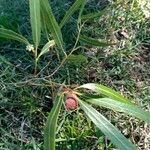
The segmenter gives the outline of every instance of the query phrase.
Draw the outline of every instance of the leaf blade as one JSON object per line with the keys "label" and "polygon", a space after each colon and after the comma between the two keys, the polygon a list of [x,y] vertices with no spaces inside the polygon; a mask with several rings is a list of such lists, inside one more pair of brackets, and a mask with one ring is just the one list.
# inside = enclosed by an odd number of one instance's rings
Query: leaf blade
{"label": "leaf blade", "polygon": [[42,13],[43,18],[45,21],[47,30],[51,33],[52,33],[52,35],[54,39],[56,44],[61,51],[61,53],[63,53],[66,57],[66,54],[64,50],[64,45],[61,31],[59,26],[54,16],[51,8],[49,4],[48,0],[41,0],[41,10],[43,14]]}
{"label": "leaf blade", "polygon": [[21,35],[11,30],[6,29],[2,28],[0,28],[0,37],[3,38],[13,40],[15,40],[19,42],[23,43],[27,45],[30,45],[29,41],[24,37]]}
{"label": "leaf blade", "polygon": [[100,130],[111,140],[114,144],[115,145],[121,150],[136,150],[136,147],[127,140],[116,127],[115,127],[102,115],[96,110],[92,107],[89,105],[85,103],[80,100],[81,101],[79,101],[82,108],[86,114]]}
{"label": "leaf blade", "polygon": [[29,0],[30,14],[30,19],[32,31],[32,36],[36,49],[38,48],[40,42],[41,34],[41,19],[40,4],[40,0]]}
{"label": "leaf blade", "polygon": [[88,84],[85,84],[77,88],[77,89],[82,88],[88,89],[94,91],[92,92],[96,92],[96,93],[104,95],[115,100],[126,103],[130,104],[134,104],[126,98],[122,96],[122,95],[115,91],[103,85],[91,83],[86,83]]}
{"label": "leaf blade", "polygon": [[60,28],[62,28],[68,21],[75,12],[79,9],[83,2],[84,4],[86,0],[76,0],[74,3],[69,9],[66,13],[62,20],[60,24]]}
{"label": "leaf blade", "polygon": [[57,96],[55,100],[55,103],[48,117],[44,132],[44,150],[55,150],[55,137],[57,122],[58,117],[62,104],[62,98],[61,96]]}
{"label": "leaf blade", "polygon": [[39,58],[44,54],[48,52],[49,48],[54,46],[55,44],[54,40],[50,40],[52,41],[49,41],[45,44],[37,58],[37,62]]}
{"label": "leaf blade", "polygon": [[95,18],[103,16],[107,11],[106,12],[106,8],[100,11],[91,13],[84,15],[81,16],[81,20],[84,21],[90,20]]}
{"label": "leaf blade", "polygon": [[103,47],[107,47],[113,45],[114,45],[114,43],[106,42],[107,41],[102,41],[89,37],[81,35],[80,34],[79,40],[85,43],[86,44],[88,44],[94,46]]}
{"label": "leaf blade", "polygon": [[117,111],[122,112],[135,117],[147,122],[150,123],[150,113],[149,113],[145,111],[144,111],[140,108],[135,105],[126,104],[118,101],[112,100],[114,99],[106,98],[95,98],[97,99],[90,98],[92,99],[88,98],[90,99],[85,99],[87,102],[100,106],[111,109]]}

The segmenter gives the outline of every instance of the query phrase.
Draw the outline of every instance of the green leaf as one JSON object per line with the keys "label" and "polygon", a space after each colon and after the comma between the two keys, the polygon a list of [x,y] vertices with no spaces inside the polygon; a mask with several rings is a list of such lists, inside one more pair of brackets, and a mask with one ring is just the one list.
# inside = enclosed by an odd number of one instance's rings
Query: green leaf
{"label": "green leaf", "polygon": [[123,102],[129,104],[134,104],[126,98],[122,96],[122,95],[115,91],[105,86],[98,84],[90,83],[86,83],[88,84],[85,84],[77,88],[78,89],[79,88],[83,88],[91,90],[99,94],[101,94],[113,99],[117,101]]}
{"label": "green leaf", "polygon": [[87,0],[83,0],[83,2],[82,2],[79,14],[78,19],[78,23],[82,22],[81,21],[81,17],[83,13],[85,6],[87,2]]}
{"label": "green leaf", "polygon": [[55,103],[50,113],[49,114],[46,124],[44,132],[44,150],[55,150],[55,139],[56,129],[58,117],[62,104],[63,100],[62,102],[62,98],[61,96],[57,96],[55,100]]}
{"label": "green leaf", "polygon": [[84,21],[90,20],[95,18],[103,16],[107,11],[105,10],[107,9],[103,9],[102,11],[95,12],[84,15],[81,16],[81,20]]}
{"label": "green leaf", "polygon": [[84,102],[83,103],[80,99],[79,102],[81,106],[81,107],[84,111],[86,114],[99,129],[111,140],[116,147],[118,147],[119,150],[136,150],[136,147],[127,140],[116,127],[111,124],[107,119],[96,110],[92,107]]}
{"label": "green leaf", "polygon": [[30,12],[30,19],[32,30],[32,34],[33,40],[35,44],[36,50],[38,47],[40,42],[41,34],[41,20],[40,5],[40,0],[29,0]]}
{"label": "green leaf", "polygon": [[41,8],[42,16],[46,25],[47,30],[52,33],[52,35],[56,44],[61,51],[61,53],[63,53],[66,57],[66,54],[64,50],[64,46],[63,48],[64,45],[61,31],[59,26],[54,16],[51,8],[49,4],[48,0],[41,0]]}
{"label": "green leaf", "polygon": [[46,24],[46,20],[43,18],[45,17],[43,12],[41,8],[41,21],[42,25],[41,23],[42,29],[42,31],[45,32],[46,37],[49,42],[49,35],[48,30]]}
{"label": "green leaf", "polygon": [[68,11],[67,11],[60,24],[60,28],[61,28],[65,25],[75,12],[79,9],[83,2],[84,4],[85,0],[76,0],[74,4],[70,7]]}
{"label": "green leaf", "polygon": [[11,30],[6,29],[2,28],[0,28],[0,37],[3,38],[13,40],[15,40],[19,42],[23,43],[27,45],[31,45],[30,44],[26,38],[19,34]]}
{"label": "green leaf", "polygon": [[69,64],[69,66],[73,66],[81,68],[79,67],[84,67],[82,66],[88,62],[87,58],[83,55],[79,54],[81,55],[75,55],[73,54],[71,55],[67,58],[67,64]]}
{"label": "green leaf", "polygon": [[122,103],[123,102],[116,101],[112,99],[108,98],[98,98],[96,99],[91,98],[87,99],[84,99],[87,101],[93,104],[107,108],[117,111],[122,112],[127,114],[138,118],[142,120],[150,123],[150,113],[142,110],[142,109],[134,105]]}
{"label": "green leaf", "polygon": [[55,44],[54,40],[52,40],[50,41],[45,44],[37,58],[37,62],[38,60],[41,56],[49,51],[49,48],[54,46]]}
{"label": "green leaf", "polygon": [[101,47],[105,47],[109,46],[114,45],[114,43],[106,42],[107,41],[102,41],[92,38],[86,36],[80,35],[79,40],[80,38],[80,41],[84,42],[84,43],[89,45]]}

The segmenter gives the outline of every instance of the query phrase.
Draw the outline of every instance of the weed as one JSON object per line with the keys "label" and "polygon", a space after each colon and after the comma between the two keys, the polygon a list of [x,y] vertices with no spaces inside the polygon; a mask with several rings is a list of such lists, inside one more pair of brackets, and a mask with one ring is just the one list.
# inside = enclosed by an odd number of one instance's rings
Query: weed
{"label": "weed", "polygon": [[[144,64],[141,65],[141,60],[137,60],[135,56],[139,54],[137,50],[138,46],[142,46],[147,47],[149,39],[149,35],[141,28],[145,26],[144,22],[141,23],[142,14],[140,11],[140,15],[133,13],[132,9],[138,7],[126,8],[129,13],[121,13],[122,5],[121,0],[117,8],[115,5],[111,11],[114,15],[107,16],[111,19],[103,18],[103,16],[99,23],[99,12],[96,12],[97,20],[94,17],[94,24],[90,20],[91,27],[87,22],[82,25],[82,22],[78,22],[78,30],[71,22],[72,29],[66,30],[69,23],[68,16],[65,16],[68,24],[61,30],[69,32],[73,31],[77,37],[69,38],[69,34],[64,41],[68,44],[61,44],[62,40],[58,38],[56,34],[62,34],[59,32],[52,31],[50,24],[47,22],[47,34],[50,30],[51,36],[45,36],[51,39],[43,48],[40,52],[41,47],[38,43],[38,36],[37,38],[33,32],[34,50],[31,49],[35,55],[36,62],[39,58],[43,61],[36,66],[37,73],[34,77],[32,73],[33,65],[33,60],[31,55],[24,51],[22,47],[18,49],[17,43],[14,44],[4,43],[2,53],[5,57],[1,59],[3,65],[1,69],[2,73],[1,78],[1,84],[2,90],[1,98],[3,99],[2,104],[2,115],[4,114],[1,119],[2,125],[1,133],[3,133],[1,147],[7,149],[18,149],[18,145],[25,149],[42,149],[41,131],[47,116],[44,111],[49,111],[49,108],[43,104],[47,96],[45,95],[52,95],[47,99],[51,103],[56,94],[56,89],[61,86],[61,83],[65,80],[69,86],[73,83],[77,86],[87,81],[87,75],[83,72],[90,69],[85,67],[93,63],[92,67],[94,71],[88,75],[89,82],[95,80],[99,82],[111,85],[116,88],[121,87],[120,91],[134,98],[134,92],[139,90],[142,91],[142,97],[148,99],[147,95],[148,89],[145,84],[145,88],[141,89],[142,80],[147,78],[148,72],[146,68],[148,67],[144,57]],[[100,149],[106,147],[111,149],[114,146],[106,139],[102,133],[98,133],[91,122],[86,122],[83,116],[83,112],[77,112],[77,114],[69,114],[67,118],[64,110],[59,117],[60,124],[57,131],[56,148],[60,149],[59,145],[62,145],[66,149],[93,149],[95,148]],[[109,45],[112,47],[106,48],[99,48],[96,46],[101,46],[103,40],[104,40],[112,35],[116,38],[118,45]],[[79,100],[80,104],[90,118],[94,121],[92,118],[96,117],[96,115],[91,118],[92,113],[88,112],[93,111],[100,117],[98,112],[81,100]],[[59,13],[55,13],[57,19],[53,18],[51,13],[45,11],[45,14],[50,15],[54,20],[50,23],[58,28],[56,20],[60,19]],[[132,76],[131,72],[134,67],[137,73],[142,72],[143,78]],[[91,50],[91,46],[95,52],[87,56],[85,52]],[[20,40],[20,35],[8,30],[7,33],[15,34]],[[82,61],[75,62],[74,59],[81,59],[82,57],[85,64],[84,66]],[[89,3],[90,12],[91,12],[96,9]],[[29,45],[28,41],[21,36],[21,41],[22,41]],[[147,103],[143,99],[142,105],[147,108]],[[121,15],[122,16],[121,20],[125,17],[123,21],[117,21]],[[97,37],[98,40],[101,35],[102,42],[93,38]],[[15,123],[17,118],[20,122],[20,125]],[[14,50],[9,53],[11,48],[9,47],[15,47]],[[68,119],[60,118],[62,114]],[[26,31],[28,31],[21,28],[22,34]],[[8,122],[13,118],[12,125]],[[86,97],[80,95],[78,95],[81,99]],[[6,27],[9,27],[9,23],[5,23]],[[71,16],[74,23],[77,21]],[[51,47],[54,43],[55,42],[57,46]],[[96,125],[101,129],[100,123]],[[54,1],[51,6],[56,6]],[[40,54],[36,57],[36,51]],[[56,102],[51,112],[52,113],[55,107]],[[50,45],[51,51],[47,50]],[[89,103],[90,99],[85,98]],[[108,42],[105,42],[106,46],[108,46]],[[98,99],[93,102],[98,103]],[[4,128],[9,124],[9,128]],[[83,36],[85,34],[91,37]],[[85,15],[89,10],[84,12]],[[139,62],[140,66],[135,63]],[[94,15],[90,13],[90,17]],[[87,18],[86,14],[83,18]],[[110,39],[115,43],[114,39]],[[90,45],[87,49],[87,47],[88,43]],[[93,48],[93,44],[97,47]],[[38,51],[37,49],[37,45],[39,45]],[[140,68],[144,65],[144,69]],[[125,70],[128,66],[129,70]],[[60,128],[65,125],[67,127]],[[77,13],[75,18],[78,18]],[[11,28],[11,29],[16,28],[16,26]],[[75,47],[72,49],[72,44]],[[52,136],[55,136],[54,131]],[[11,102],[13,98],[14,103]],[[142,55],[146,52],[147,53],[147,49]],[[116,124],[117,120],[113,123]],[[21,126],[20,130],[17,129]],[[82,131],[81,136],[79,133]],[[141,31],[139,33],[139,27]],[[52,51],[54,48],[56,51]],[[99,77],[99,71],[101,76]],[[125,91],[131,91],[128,93]],[[113,122],[113,119],[109,119]],[[99,144],[103,146],[97,146]],[[62,56],[67,54],[67,56]],[[83,126],[81,125],[83,121]]]}

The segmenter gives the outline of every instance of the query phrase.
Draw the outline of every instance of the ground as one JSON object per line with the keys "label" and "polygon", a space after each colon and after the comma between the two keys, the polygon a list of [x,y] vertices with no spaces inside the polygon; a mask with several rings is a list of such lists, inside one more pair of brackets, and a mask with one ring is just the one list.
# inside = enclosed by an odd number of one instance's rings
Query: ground
{"label": "ground", "polygon": [[[108,40],[117,44],[104,48],[87,46],[78,50],[75,54],[81,55],[78,60],[72,58],[67,61],[53,77],[49,78],[44,78],[53,72],[55,68],[60,63],[57,57],[56,51],[51,50],[50,52],[41,58],[37,68],[38,73],[35,77],[34,72],[34,60],[32,54],[27,51],[24,45],[17,42],[0,39],[0,101],[0,150],[42,150],[43,138],[43,129],[46,119],[52,107],[52,103],[57,89],[63,82],[72,87],[86,83],[93,82],[103,84],[116,90],[130,99],[132,99],[145,110],[149,110],[150,98],[150,20],[143,12],[137,1],[134,0],[125,2],[117,0],[114,5],[111,5],[106,8],[107,10],[101,18],[97,18],[89,22],[86,22],[81,32],[94,38]],[[69,113],[62,109],[59,119],[59,123],[57,133],[57,149],[66,150],[74,149],[75,150],[101,150],[106,149],[111,150],[115,148],[107,138],[87,119],[81,110]],[[119,128],[124,135],[128,138],[137,146],[139,150],[146,150],[150,149],[150,129],[149,125],[137,119],[105,109],[99,109],[113,124]],[[0,25],[20,33],[31,39],[31,30],[29,20],[28,3],[24,0],[16,1],[6,0],[1,0],[0,5]],[[69,42],[67,50],[74,44],[74,39],[76,32],[75,20],[73,17],[66,27],[63,28],[65,42]],[[51,1],[53,11],[58,21],[61,19],[66,10],[71,4],[70,0],[66,0],[61,3],[58,1]],[[94,3],[88,3],[84,12],[84,14],[102,9],[108,5],[107,3],[102,5],[98,1]],[[41,47],[45,40],[43,37]]]}

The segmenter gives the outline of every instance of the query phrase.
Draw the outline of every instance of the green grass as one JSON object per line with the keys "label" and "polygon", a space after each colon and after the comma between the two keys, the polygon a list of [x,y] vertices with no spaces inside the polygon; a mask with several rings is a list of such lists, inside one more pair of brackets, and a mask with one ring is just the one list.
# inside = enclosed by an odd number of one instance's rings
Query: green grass
{"label": "green grass", "polygon": [[[105,16],[100,19],[98,18],[86,23],[82,32],[95,38],[106,39],[117,42],[117,45],[102,49],[95,47],[84,47],[75,53],[85,56],[87,61],[77,63],[72,59],[65,64],[54,76],[45,80],[43,77],[52,73],[55,68],[60,62],[56,59],[57,53],[51,50],[48,55],[42,57],[38,66],[38,71],[43,70],[38,74],[38,78],[33,76],[34,66],[33,56],[25,50],[25,47],[16,42],[6,42],[0,39],[0,106],[0,150],[43,150],[43,129],[48,113],[51,109],[55,93],[60,83],[66,82],[66,85],[74,86],[89,82],[95,82],[107,85],[119,91],[130,98],[136,99],[134,101],[147,110],[149,110],[150,88],[150,71],[150,62],[149,43],[150,39],[149,28],[150,20],[145,20],[141,11],[135,3],[132,9],[131,4],[124,5],[121,1],[117,6],[110,6]],[[101,132],[95,128],[93,124],[85,119],[83,112],[79,110],[70,114],[62,111],[59,118],[59,127],[57,133],[57,149],[66,150],[75,149],[94,150],[113,149],[113,146]],[[15,31],[20,32],[31,40],[31,30],[28,15],[29,15],[27,2],[23,0],[19,2],[17,0],[11,1],[2,0],[0,8],[3,7],[0,11],[0,24]],[[149,126],[138,120],[110,111],[102,108],[101,112],[124,133],[126,137],[131,139],[133,143],[137,145],[139,149],[146,149],[149,145],[143,141],[148,138],[147,127]],[[76,34],[75,20],[73,17],[68,24],[69,30],[64,26],[63,31],[66,31],[65,38],[65,42],[69,43],[67,48],[68,52],[74,41],[72,37]],[[64,0],[65,6],[58,1],[51,1],[52,7],[58,21],[65,12],[66,9],[70,6],[71,2]],[[96,11],[101,7],[99,3],[95,5],[90,2],[86,7],[84,13]],[[125,38],[121,33],[125,28],[129,38]],[[125,7],[124,11],[121,7]],[[50,61],[54,59],[56,61]]]}

